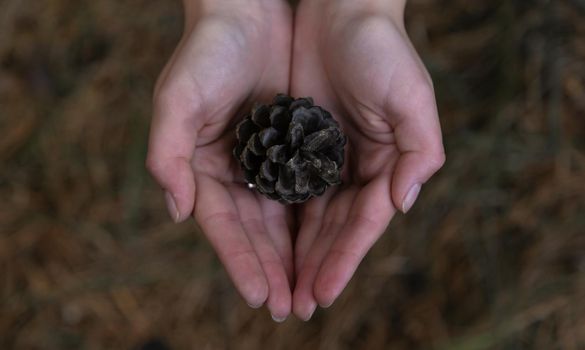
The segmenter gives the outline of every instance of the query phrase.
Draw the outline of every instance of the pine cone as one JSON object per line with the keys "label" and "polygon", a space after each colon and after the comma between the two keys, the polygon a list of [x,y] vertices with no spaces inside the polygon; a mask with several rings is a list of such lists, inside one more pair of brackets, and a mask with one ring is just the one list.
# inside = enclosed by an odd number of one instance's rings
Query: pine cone
{"label": "pine cone", "polygon": [[256,105],[248,116],[238,124],[236,130],[238,143],[234,149],[234,155],[240,162],[245,174],[246,181],[267,197],[286,204],[303,202],[314,196],[320,196],[328,187],[341,183],[340,174],[344,159],[344,148],[346,138],[329,112],[318,106],[314,105],[311,97],[295,99],[283,94],[277,94],[271,105]]}

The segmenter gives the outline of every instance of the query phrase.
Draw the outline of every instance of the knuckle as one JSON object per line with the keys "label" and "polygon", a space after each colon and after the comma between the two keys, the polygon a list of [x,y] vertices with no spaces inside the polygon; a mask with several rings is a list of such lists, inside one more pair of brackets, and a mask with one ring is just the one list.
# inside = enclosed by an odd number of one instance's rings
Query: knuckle
{"label": "knuckle", "polygon": [[[406,98],[403,102],[402,107],[402,113],[407,115],[420,114],[427,114],[436,108],[435,96],[433,87],[429,80],[425,77],[422,71],[417,77],[412,79],[405,93]],[[388,95],[387,100],[391,100],[392,99],[390,95]]]}
{"label": "knuckle", "polygon": [[413,83],[411,92],[411,96],[412,100],[419,101],[424,104],[429,103],[435,103],[435,96],[433,87],[428,78],[421,76]]}
{"label": "knuckle", "polygon": [[158,159],[150,154],[146,158],[145,162],[145,166],[148,171],[153,175],[156,177],[156,176],[160,175],[161,171],[162,168],[161,163]]}
{"label": "knuckle", "polygon": [[[188,131],[198,130],[204,122],[204,117],[205,113],[204,108],[200,94],[196,93],[199,89],[193,88],[186,89],[182,87],[162,87],[153,100],[153,118],[159,121],[160,125],[181,123],[183,130]],[[158,131],[153,129],[155,133]]]}
{"label": "knuckle", "polygon": [[154,106],[160,105],[163,99],[169,93],[165,92],[168,90],[168,84],[165,78],[164,80],[161,74],[157,80],[153,91],[152,102]]}
{"label": "knuckle", "polygon": [[153,97],[153,105],[155,113],[162,114],[160,115],[172,114],[176,111],[182,114],[186,113],[192,116],[200,115],[203,109],[203,105],[201,101],[200,94],[196,93],[197,89],[195,87],[191,88],[186,88],[182,86],[167,85],[163,85],[156,92]]}
{"label": "knuckle", "polygon": [[158,89],[153,97],[153,104],[156,110],[164,110],[173,105],[177,101],[176,95],[173,90],[167,86],[163,85]]}
{"label": "knuckle", "polygon": [[[238,214],[233,212],[226,211],[224,212],[217,212],[213,213],[201,218],[197,218],[200,223],[206,226],[214,226],[219,222],[228,223],[234,225],[239,224],[239,218]],[[240,255],[237,251],[232,254]]]}
{"label": "knuckle", "polygon": [[245,248],[241,249],[237,249],[232,251],[230,251],[225,254],[225,258],[231,259],[235,261],[242,260],[250,259],[254,257],[255,255],[255,251],[250,248]]}
{"label": "knuckle", "polygon": [[441,152],[433,154],[429,157],[429,159],[432,169],[435,171],[439,170],[445,164],[446,160],[446,155],[444,151],[441,151]]}

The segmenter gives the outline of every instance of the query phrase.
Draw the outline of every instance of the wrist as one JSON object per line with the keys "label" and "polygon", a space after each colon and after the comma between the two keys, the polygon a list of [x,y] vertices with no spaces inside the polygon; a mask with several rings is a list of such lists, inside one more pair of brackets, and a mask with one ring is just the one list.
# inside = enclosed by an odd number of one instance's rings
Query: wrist
{"label": "wrist", "polygon": [[301,0],[301,3],[310,2],[321,5],[325,13],[341,15],[361,14],[378,15],[386,16],[392,20],[397,25],[403,26],[404,22],[404,9],[406,4],[406,0]]}
{"label": "wrist", "polygon": [[184,9],[187,14],[207,14],[219,12],[226,12],[235,13],[242,11],[245,13],[249,13],[257,10],[261,10],[274,3],[280,3],[285,0],[182,0]]}
{"label": "wrist", "polygon": [[242,17],[257,18],[264,15],[269,16],[268,10],[271,4],[281,2],[284,0],[183,0],[183,5],[185,20],[185,25],[186,29],[190,28],[201,18],[210,16]]}

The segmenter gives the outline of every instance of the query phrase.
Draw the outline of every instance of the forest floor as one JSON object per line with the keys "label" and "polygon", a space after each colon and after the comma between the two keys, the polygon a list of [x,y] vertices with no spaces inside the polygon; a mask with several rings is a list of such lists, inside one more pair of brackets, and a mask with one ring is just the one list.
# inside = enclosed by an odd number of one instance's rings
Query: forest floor
{"label": "forest floor", "polygon": [[175,226],[169,221],[160,190],[143,168],[151,109],[151,92],[157,76],[181,34],[182,20],[179,2],[143,1],[3,0],[0,4],[0,343],[1,349],[581,349],[585,349],[585,2],[581,0],[454,1],[438,0],[410,0],[407,10],[408,32],[434,79],[447,155],[445,167],[424,187],[416,206],[406,215],[398,215],[359,268],[347,289],[330,309],[318,311],[308,324],[292,318],[281,325],[274,323],[266,310],[250,310],[239,297],[210,247],[192,221]]}

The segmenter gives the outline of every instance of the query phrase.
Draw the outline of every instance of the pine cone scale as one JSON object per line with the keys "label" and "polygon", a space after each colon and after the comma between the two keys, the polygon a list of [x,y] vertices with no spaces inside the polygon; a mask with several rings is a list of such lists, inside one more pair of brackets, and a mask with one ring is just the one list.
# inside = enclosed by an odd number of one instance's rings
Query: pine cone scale
{"label": "pine cone scale", "polygon": [[291,118],[289,113],[287,107],[276,105],[272,109],[270,116],[270,121],[272,126],[280,132],[285,133],[289,126]]}
{"label": "pine cone scale", "polygon": [[250,119],[246,119],[241,123],[239,124],[236,130],[237,136],[241,143],[244,143],[248,141],[251,136],[255,133],[259,131],[259,129]]}
{"label": "pine cone scale", "polygon": [[255,109],[253,113],[251,118],[254,123],[258,126],[262,128],[265,128],[270,127],[270,109],[268,106],[264,105],[260,105],[259,107]]}
{"label": "pine cone scale", "polygon": [[258,135],[261,143],[265,148],[269,148],[272,146],[277,144],[279,136],[279,132],[274,127],[270,127],[261,131]]}

